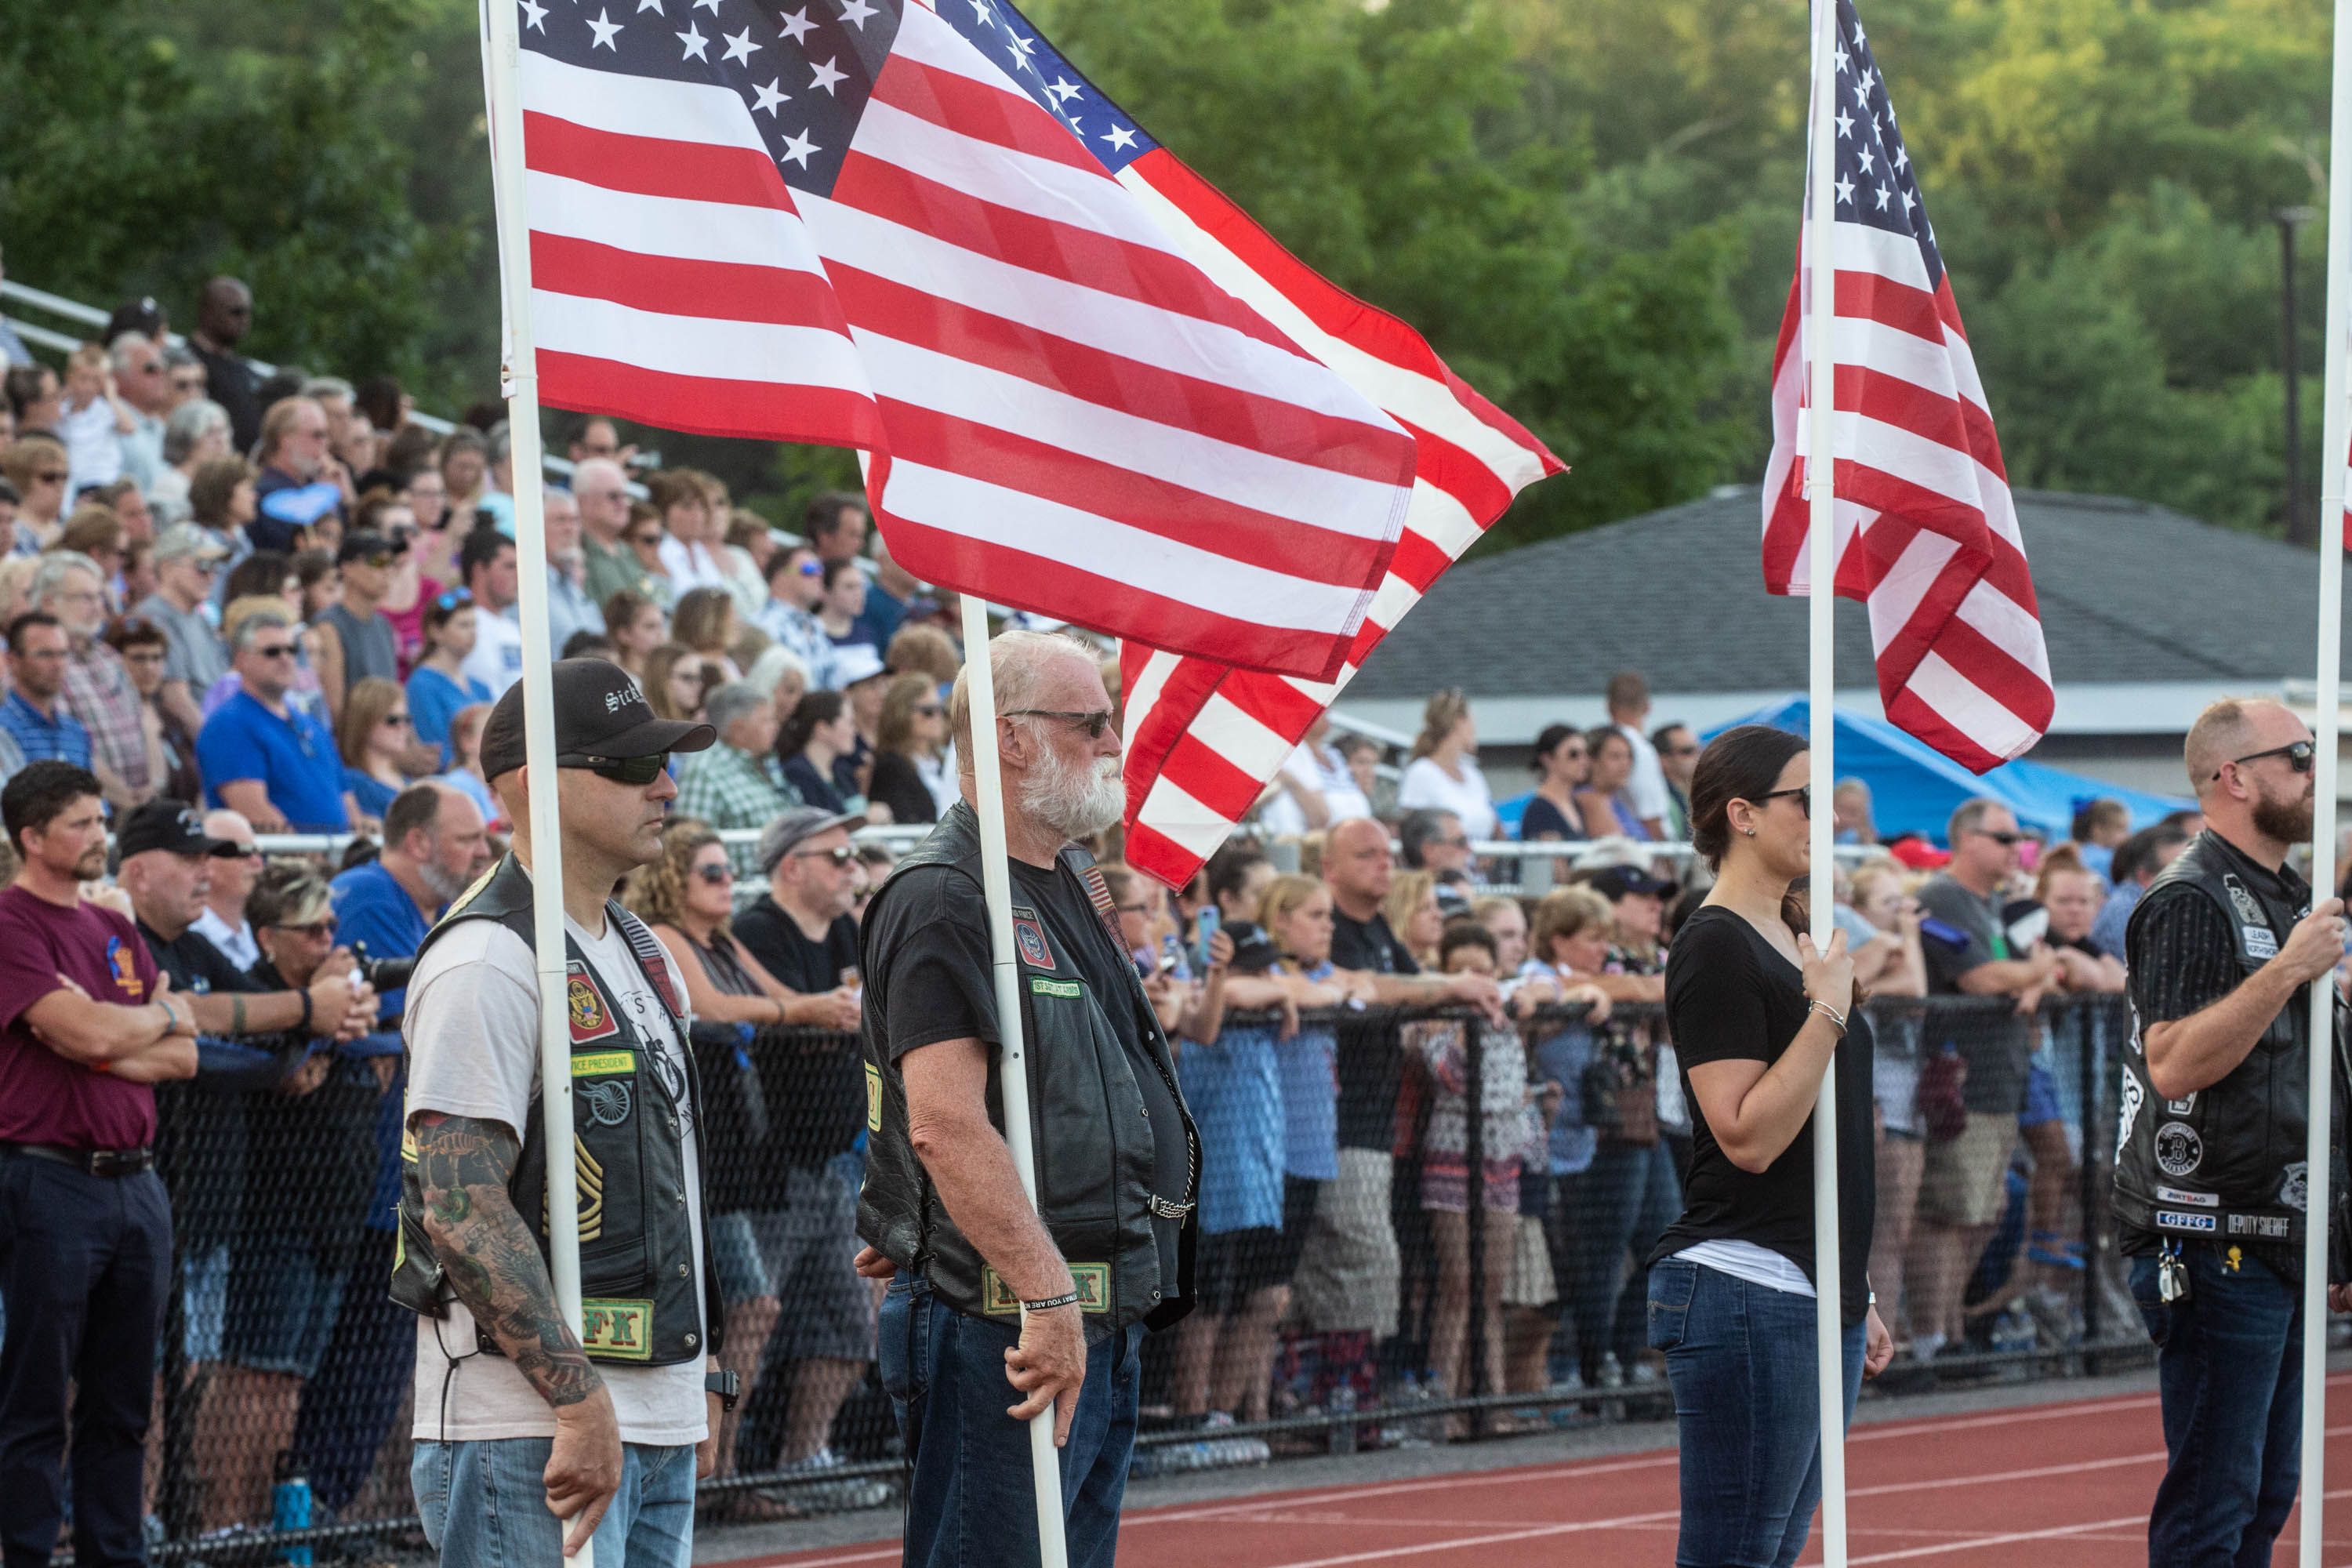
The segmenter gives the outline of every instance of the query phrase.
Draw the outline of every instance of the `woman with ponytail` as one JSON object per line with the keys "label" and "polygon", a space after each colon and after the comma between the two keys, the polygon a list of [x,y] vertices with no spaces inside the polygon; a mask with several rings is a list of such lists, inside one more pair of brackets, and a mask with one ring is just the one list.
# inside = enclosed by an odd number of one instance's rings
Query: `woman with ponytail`
{"label": "woman with ponytail", "polygon": [[1861,1378],[1886,1365],[1893,1344],[1872,1302],[1867,1272],[1874,1209],[1872,1040],[1842,931],[1816,952],[1797,888],[1810,871],[1810,755],[1803,738],[1765,726],[1741,726],[1717,738],[1701,756],[1690,793],[1693,843],[1718,877],[1706,902],[1677,931],[1666,970],[1666,1013],[1694,1121],[1694,1146],[1683,1214],[1660,1240],[1649,1263],[1648,1342],[1664,1352],[1679,1418],[1681,1496],[1679,1566],[1793,1564],[1805,1545],[1821,1484],[1816,1340],[1812,1115],[1823,1069],[1836,1058],[1844,1417],[1850,1421]]}

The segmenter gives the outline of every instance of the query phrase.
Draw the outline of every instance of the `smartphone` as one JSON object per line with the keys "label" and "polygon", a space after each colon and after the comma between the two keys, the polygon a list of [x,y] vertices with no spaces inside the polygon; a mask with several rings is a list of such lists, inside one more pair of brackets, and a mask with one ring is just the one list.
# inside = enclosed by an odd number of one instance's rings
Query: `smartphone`
{"label": "smartphone", "polygon": [[1204,973],[1211,963],[1210,950],[1212,940],[1221,927],[1221,910],[1215,903],[1212,902],[1201,909],[1196,918],[1196,950],[1197,968]]}

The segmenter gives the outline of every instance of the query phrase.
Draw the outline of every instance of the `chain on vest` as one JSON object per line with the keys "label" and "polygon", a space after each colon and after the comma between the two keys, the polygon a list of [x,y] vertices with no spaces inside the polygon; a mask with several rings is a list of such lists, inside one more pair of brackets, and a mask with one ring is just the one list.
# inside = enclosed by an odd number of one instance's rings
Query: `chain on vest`
{"label": "chain on vest", "polygon": [[[718,1310],[721,1299],[706,1241],[702,1299],[709,1304],[709,1322],[698,1308],[684,1154],[685,1116],[702,1103],[683,1005],[657,942],[636,917],[608,901],[605,915],[625,933],[638,967],[670,1015],[681,1045],[682,1068],[612,1000],[617,990],[567,934],[568,991],[584,1348],[593,1362],[662,1366],[695,1359],[719,1348]],[[409,1310],[443,1319],[454,1292],[424,1226],[417,1152],[413,1132],[404,1126],[402,1186],[392,1298]],[[529,943],[533,940],[531,883],[510,855],[452,905],[419,947],[418,957],[465,920],[496,920]],[[534,1095],[509,1194],[548,1256],[547,1143],[540,1096]],[[499,1354],[489,1334],[477,1328],[480,1350]]]}

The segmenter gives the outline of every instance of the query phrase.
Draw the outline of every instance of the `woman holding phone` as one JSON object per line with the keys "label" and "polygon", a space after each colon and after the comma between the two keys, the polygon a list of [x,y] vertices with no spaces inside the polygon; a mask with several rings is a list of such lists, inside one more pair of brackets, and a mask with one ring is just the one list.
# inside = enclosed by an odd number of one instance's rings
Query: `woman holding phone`
{"label": "woman holding phone", "polygon": [[1650,1257],[1647,1337],[1665,1355],[1679,1419],[1681,1495],[1679,1565],[1793,1564],[1805,1544],[1821,1489],[1814,1258],[1813,1112],[1823,1071],[1835,1055],[1844,1407],[1849,1421],[1863,1374],[1875,1375],[1892,1356],[1892,1343],[1872,1301],[1868,1275],[1875,1194],[1872,1109],[1873,1045],[1842,931],[1816,951],[1798,887],[1810,869],[1810,755],[1803,738],[1764,726],[1742,726],[1715,739],[1699,760],[1690,794],[1693,844],[1718,876],[1706,901],[1678,929],[1667,966],[1665,1008],[1695,1126],[1685,1209]]}

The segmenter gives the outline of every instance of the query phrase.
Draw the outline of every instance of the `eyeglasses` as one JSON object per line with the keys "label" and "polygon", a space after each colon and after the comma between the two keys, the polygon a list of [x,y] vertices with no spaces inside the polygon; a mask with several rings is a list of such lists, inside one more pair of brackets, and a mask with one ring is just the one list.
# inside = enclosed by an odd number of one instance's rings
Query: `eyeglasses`
{"label": "eyeglasses", "polygon": [[390,568],[399,558],[399,554],[394,552],[373,552],[356,559],[373,569],[381,570]]}
{"label": "eyeglasses", "polygon": [[296,649],[290,643],[268,647],[255,646],[247,651],[257,657],[269,659],[275,659],[291,657]]}
{"label": "eyeglasses", "polygon": [[731,870],[724,862],[694,867],[693,873],[698,879],[707,884],[716,886],[730,883],[733,879]]}
{"label": "eyeglasses", "polygon": [[399,729],[405,729],[411,724],[411,717],[407,713],[386,713],[379,722]]}
{"label": "eyeglasses", "polygon": [[[2231,765],[2240,765],[2274,756],[2284,756],[2294,773],[2305,773],[2311,772],[2316,752],[2314,742],[2305,740],[2231,759]],[[2212,777],[2217,781],[2221,776],[2221,771],[2217,769]]]}
{"label": "eyeglasses", "polygon": [[449,590],[438,595],[434,601],[436,607],[445,612],[453,612],[457,609],[469,605],[475,601],[469,589],[460,587]]}
{"label": "eyeglasses", "polygon": [[635,757],[614,758],[586,754],[560,755],[556,760],[559,767],[584,770],[633,787],[641,787],[652,784],[666,769],[668,752],[663,752]]}
{"label": "eyeglasses", "polygon": [[1810,785],[1792,789],[1771,791],[1757,798],[1757,804],[1762,805],[1780,797],[1792,797],[1797,801],[1801,814],[1810,820]]}
{"label": "eyeglasses", "polygon": [[806,850],[795,851],[788,858],[818,859],[831,862],[836,868],[845,868],[856,859],[856,852],[853,847],[845,845],[824,850]]}
{"label": "eyeglasses", "polygon": [[2012,847],[2022,841],[2024,835],[2015,832],[1990,832],[1976,829],[1977,836],[1985,837],[2005,847]]}
{"label": "eyeglasses", "polygon": [[279,923],[270,928],[297,935],[312,942],[333,939],[338,930],[338,920],[330,917],[320,921],[299,924]]}
{"label": "eyeglasses", "polygon": [[1002,717],[1013,718],[1027,716],[1045,717],[1062,721],[1084,731],[1089,740],[1098,740],[1113,722],[1115,716],[1111,710],[1106,709],[1082,712],[1064,710],[1024,710],[1008,711]]}

